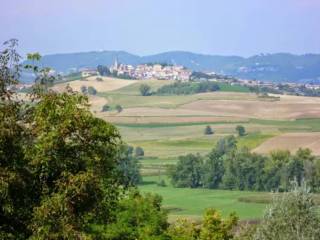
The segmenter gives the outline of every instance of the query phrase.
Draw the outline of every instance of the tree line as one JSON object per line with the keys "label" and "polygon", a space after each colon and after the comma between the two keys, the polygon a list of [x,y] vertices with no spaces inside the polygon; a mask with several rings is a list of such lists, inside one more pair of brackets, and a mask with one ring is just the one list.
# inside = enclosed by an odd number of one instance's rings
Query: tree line
{"label": "tree line", "polygon": [[288,151],[275,151],[266,156],[255,153],[251,153],[247,148],[238,148],[235,136],[229,136],[218,141],[216,145],[207,156],[202,156],[198,154],[189,154],[185,156],[180,156],[177,164],[169,167],[168,173],[174,186],[181,187],[219,189],[229,189],[259,191],[288,191],[292,181],[297,181],[299,185],[303,182],[307,182],[313,192],[320,192],[320,159],[313,156],[309,149],[300,149],[293,155]]}

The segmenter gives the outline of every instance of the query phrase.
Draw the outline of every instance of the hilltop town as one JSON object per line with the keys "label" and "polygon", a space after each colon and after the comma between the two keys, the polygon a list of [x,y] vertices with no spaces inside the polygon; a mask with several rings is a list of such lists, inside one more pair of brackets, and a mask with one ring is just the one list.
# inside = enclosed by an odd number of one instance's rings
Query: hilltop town
{"label": "hilltop town", "polygon": [[[135,66],[132,65],[119,63],[117,58],[114,63],[111,67],[106,70],[109,74],[115,77],[120,77],[125,78],[145,80],[147,79],[170,80],[189,81],[192,74],[191,70],[184,67],[184,66],[179,65],[157,64],[159,63],[151,64],[142,64]],[[82,77],[86,77],[98,74],[97,69],[80,69]],[[105,65],[101,67],[107,68]]]}

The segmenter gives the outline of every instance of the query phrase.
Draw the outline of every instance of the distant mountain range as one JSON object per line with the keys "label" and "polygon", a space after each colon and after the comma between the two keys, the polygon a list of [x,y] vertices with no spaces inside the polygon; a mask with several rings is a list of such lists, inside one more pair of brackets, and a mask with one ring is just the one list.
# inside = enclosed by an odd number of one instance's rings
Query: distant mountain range
{"label": "distant mountain range", "polygon": [[296,55],[284,53],[272,54],[263,54],[245,58],[237,56],[224,56],[197,54],[189,52],[177,51],[168,52],[149,56],[138,56],[122,51],[101,51],[99,52],[89,52],[61,54],[47,55],[43,56],[41,62],[43,66],[50,66],[59,72],[68,73],[86,67],[96,67],[99,65],[104,65],[111,66],[115,59],[117,58],[119,62],[126,64],[136,65],[144,63],[165,63],[182,65],[195,71],[204,71],[213,72],[245,79],[254,79],[267,81],[280,82],[320,83],[320,54],[314,54]]}

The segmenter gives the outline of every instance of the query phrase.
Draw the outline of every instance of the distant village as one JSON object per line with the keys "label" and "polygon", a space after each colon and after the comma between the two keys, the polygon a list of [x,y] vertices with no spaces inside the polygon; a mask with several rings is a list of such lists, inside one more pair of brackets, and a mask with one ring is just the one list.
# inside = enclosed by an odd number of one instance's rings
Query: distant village
{"label": "distant village", "polygon": [[[116,59],[114,63],[109,69],[111,76],[121,77],[144,80],[148,79],[169,80],[189,81],[192,74],[192,71],[180,65],[155,64],[141,64],[136,66],[125,64],[119,63]],[[86,77],[98,74],[97,73],[97,69],[81,69],[81,73],[82,77]]]}
{"label": "distant village", "polygon": [[[248,87],[251,92],[261,92],[279,94],[286,94],[302,96],[320,96],[320,85],[316,84],[286,83],[279,83],[262,81],[256,80],[240,79],[210,72],[195,72],[183,66],[179,65],[157,64],[159,63],[151,64],[141,64],[136,66],[119,63],[116,59],[110,68],[106,66],[102,66],[107,73],[106,75],[109,76],[120,78],[143,80],[153,79],[164,80],[175,80],[183,82],[194,81],[201,81],[206,80],[227,83],[231,85],[238,85]],[[82,68],[77,71],[83,79],[92,76],[97,76],[102,75],[98,68]],[[19,84],[14,87],[18,90],[23,90],[29,88],[32,84]],[[63,81],[67,81],[68,76],[62,77]],[[52,69],[51,75],[56,75]]]}

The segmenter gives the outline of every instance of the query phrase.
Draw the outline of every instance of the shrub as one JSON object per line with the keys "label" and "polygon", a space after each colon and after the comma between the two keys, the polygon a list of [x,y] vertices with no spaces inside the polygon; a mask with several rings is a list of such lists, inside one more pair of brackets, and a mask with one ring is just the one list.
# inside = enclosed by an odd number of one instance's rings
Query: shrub
{"label": "shrub", "polygon": [[142,148],[138,146],[138,147],[135,148],[135,156],[138,157],[143,157],[144,156],[144,152],[143,148]]}
{"label": "shrub", "polygon": [[83,85],[84,86],[81,86],[80,90],[83,94],[87,94],[88,92],[88,88],[87,87]]}
{"label": "shrub", "polygon": [[140,90],[140,94],[143,96],[147,96],[151,95],[151,91],[150,93],[151,88],[150,86],[146,84],[141,84],[139,90]]}
{"label": "shrub", "polygon": [[101,82],[104,80],[100,77],[98,77],[97,76],[96,81]]}
{"label": "shrub", "polygon": [[204,134],[207,135],[212,135],[214,132],[210,126],[206,126],[205,131],[204,129]]}
{"label": "shrub", "polygon": [[111,108],[108,104],[104,104],[106,105],[103,105],[101,112],[102,110],[102,112],[106,112],[111,110]]}
{"label": "shrub", "polygon": [[96,95],[97,93],[97,91],[94,87],[90,86],[89,86],[87,91],[88,93],[88,94],[92,95]]}
{"label": "shrub", "polygon": [[246,131],[244,127],[242,125],[238,125],[237,127],[236,125],[236,131],[237,131],[239,136],[242,137],[240,136],[245,136],[246,135]]}
{"label": "shrub", "polygon": [[116,107],[115,108],[118,113],[122,112],[123,110],[122,106],[120,105],[116,105]]}

